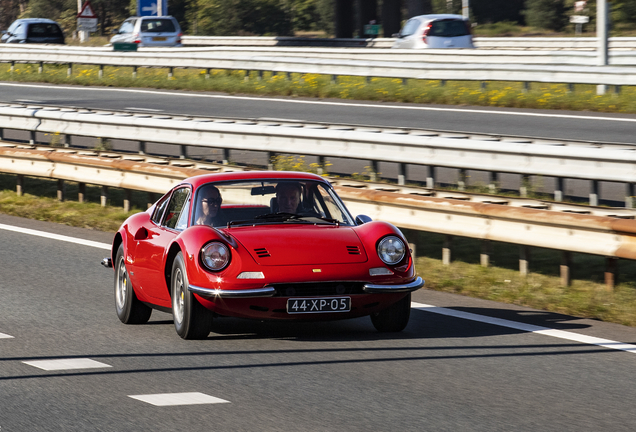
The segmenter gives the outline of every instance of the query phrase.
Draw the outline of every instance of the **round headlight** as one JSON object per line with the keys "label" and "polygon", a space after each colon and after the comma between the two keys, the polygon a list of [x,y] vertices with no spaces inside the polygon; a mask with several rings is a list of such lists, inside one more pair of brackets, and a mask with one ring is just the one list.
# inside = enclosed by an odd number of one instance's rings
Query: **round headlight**
{"label": "round headlight", "polygon": [[212,271],[219,271],[226,267],[230,260],[230,251],[224,244],[217,242],[212,242],[205,245],[201,250],[201,261],[206,268]]}
{"label": "round headlight", "polygon": [[403,241],[399,238],[395,236],[387,236],[380,241],[378,245],[377,251],[380,258],[385,264],[390,265],[396,265],[404,258],[406,249]]}

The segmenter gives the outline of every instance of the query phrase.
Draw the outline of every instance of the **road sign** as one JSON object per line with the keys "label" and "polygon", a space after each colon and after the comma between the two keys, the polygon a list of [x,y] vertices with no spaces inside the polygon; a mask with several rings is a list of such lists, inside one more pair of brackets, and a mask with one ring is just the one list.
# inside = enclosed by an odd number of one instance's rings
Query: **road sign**
{"label": "road sign", "polygon": [[82,31],[93,32],[97,31],[98,18],[95,14],[89,0],[86,0],[77,16],[77,27],[78,31]]}
{"label": "road sign", "polygon": [[157,16],[168,15],[168,7],[167,0],[137,0],[137,16]]}
{"label": "road sign", "polygon": [[576,24],[585,24],[589,22],[589,16],[576,15],[572,15],[571,17],[570,15],[570,22]]}

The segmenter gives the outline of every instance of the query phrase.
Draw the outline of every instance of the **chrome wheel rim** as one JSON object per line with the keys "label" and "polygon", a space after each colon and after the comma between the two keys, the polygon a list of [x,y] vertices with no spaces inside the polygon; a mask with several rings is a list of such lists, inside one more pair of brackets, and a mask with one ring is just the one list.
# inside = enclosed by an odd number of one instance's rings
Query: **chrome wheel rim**
{"label": "chrome wheel rim", "polygon": [[126,298],[128,287],[128,282],[127,273],[125,265],[123,258],[118,263],[117,281],[116,292],[116,302],[119,309],[123,309],[126,302]]}
{"label": "chrome wheel rim", "polygon": [[180,324],[183,320],[184,311],[185,295],[185,290],[183,276],[181,269],[176,269],[174,277],[174,285],[175,287],[173,299],[173,311],[174,317]]}

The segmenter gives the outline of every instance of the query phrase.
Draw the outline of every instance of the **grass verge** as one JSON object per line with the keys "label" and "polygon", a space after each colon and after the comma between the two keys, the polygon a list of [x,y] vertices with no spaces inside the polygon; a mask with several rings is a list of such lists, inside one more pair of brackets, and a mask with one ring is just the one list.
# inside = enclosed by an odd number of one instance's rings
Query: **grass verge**
{"label": "grass verge", "polygon": [[[492,267],[483,267],[479,265],[480,242],[476,240],[461,238],[455,239],[453,251],[454,260],[449,267],[441,263],[442,235],[408,230],[403,230],[409,241],[416,244],[418,258],[416,264],[418,273],[424,277],[428,289],[454,293],[576,316],[592,318],[636,327],[636,266],[633,261],[621,261],[621,277],[625,282],[618,284],[613,291],[607,291],[603,282],[604,258],[574,253],[573,259],[574,279],[571,287],[561,287],[559,277],[559,251],[533,249],[531,263],[531,274],[522,277],[518,271],[518,246],[493,242],[491,258]],[[109,189],[109,206],[100,207],[101,188],[87,185],[84,204],[73,200],[78,191],[77,183],[67,182],[66,189],[68,200],[60,202],[56,199],[57,183],[50,180],[25,177],[24,186],[25,191],[37,191],[37,195],[27,193],[20,197],[15,192],[16,177],[12,175],[0,174],[0,213],[110,232],[115,232],[127,216],[146,208],[150,198],[147,193],[137,192],[132,193],[132,210],[127,213],[120,207],[110,203],[122,203],[124,195],[122,190]]]}

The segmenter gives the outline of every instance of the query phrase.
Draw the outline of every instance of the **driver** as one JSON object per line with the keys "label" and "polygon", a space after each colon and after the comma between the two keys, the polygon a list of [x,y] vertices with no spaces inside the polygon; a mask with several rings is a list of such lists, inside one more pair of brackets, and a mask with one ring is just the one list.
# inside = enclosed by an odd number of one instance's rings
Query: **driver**
{"label": "driver", "polygon": [[300,206],[302,186],[296,182],[281,182],[276,187],[276,198],[279,212],[296,214],[298,212],[299,204]]}
{"label": "driver", "polygon": [[209,186],[201,193],[202,197],[200,199],[197,218],[195,224],[198,225],[209,225],[214,226],[218,215],[222,200],[219,190],[214,186]]}

